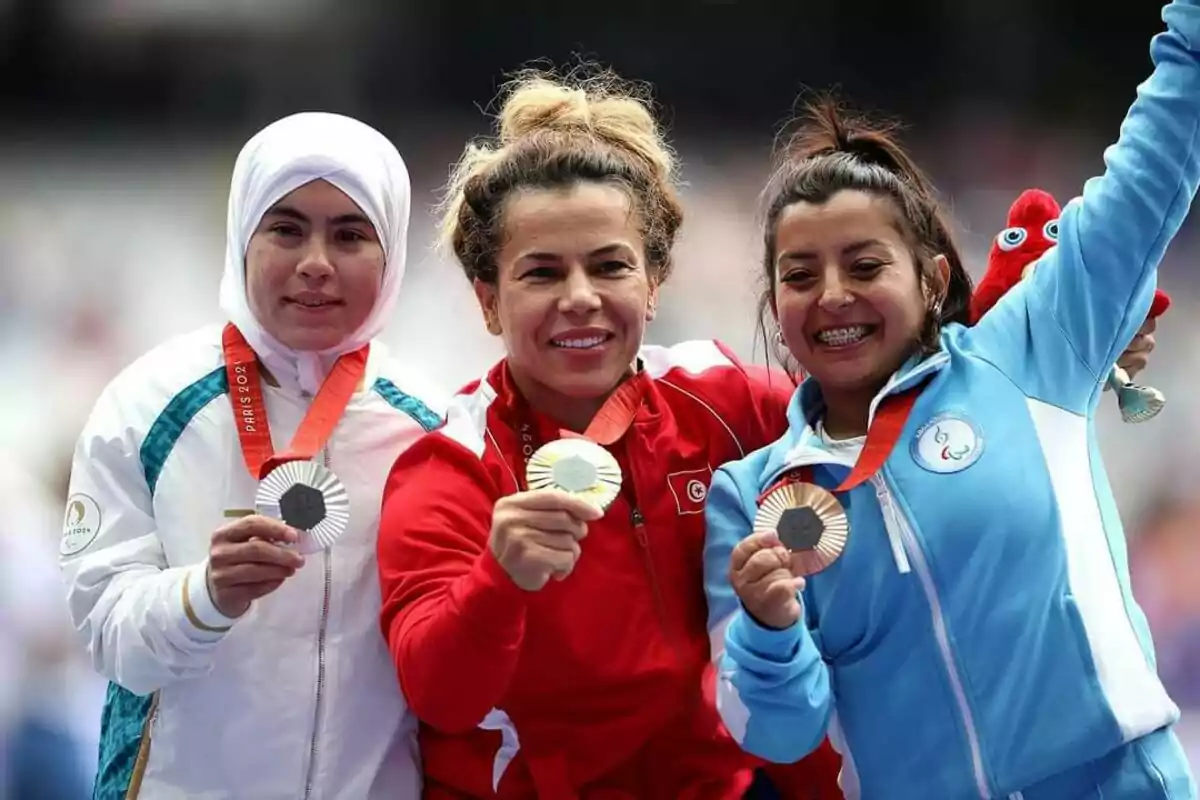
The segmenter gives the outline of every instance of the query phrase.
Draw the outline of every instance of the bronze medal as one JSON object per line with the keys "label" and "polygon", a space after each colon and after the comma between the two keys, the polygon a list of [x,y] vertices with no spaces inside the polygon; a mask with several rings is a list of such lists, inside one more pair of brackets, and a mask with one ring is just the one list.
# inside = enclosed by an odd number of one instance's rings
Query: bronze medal
{"label": "bronze medal", "polygon": [[775,488],[762,499],[755,517],[753,533],[774,532],[792,555],[791,569],[798,576],[808,576],[822,571],[839,558],[844,550],[849,534],[848,519],[840,503],[832,493],[814,484],[799,482],[789,482]]}

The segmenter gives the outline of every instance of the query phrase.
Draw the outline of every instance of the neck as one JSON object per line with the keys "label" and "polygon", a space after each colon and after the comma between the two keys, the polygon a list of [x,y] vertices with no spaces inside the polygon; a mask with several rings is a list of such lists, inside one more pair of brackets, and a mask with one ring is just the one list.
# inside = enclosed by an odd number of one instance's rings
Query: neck
{"label": "neck", "polygon": [[561,428],[577,433],[584,433],[592,421],[616,388],[615,386],[603,395],[582,398],[565,395],[552,389],[537,381],[510,369],[511,376],[521,394],[532,409],[553,419]]}
{"label": "neck", "polygon": [[822,389],[826,409],[823,423],[826,434],[835,439],[846,439],[866,435],[868,429],[870,405],[878,389],[841,391],[829,391]]}
{"label": "neck", "polygon": [[[265,360],[259,355],[258,362],[260,372],[263,382],[272,387],[279,388],[281,384],[278,378],[272,373]],[[327,363],[328,369],[322,369],[323,374],[321,378],[321,382],[328,378],[329,371],[337,361],[339,359],[331,357],[323,361]],[[366,387],[366,372],[361,376],[355,388],[355,392],[360,392]],[[319,388],[319,386],[312,389],[311,392],[314,396]],[[297,351],[303,353],[305,353],[309,351]]]}

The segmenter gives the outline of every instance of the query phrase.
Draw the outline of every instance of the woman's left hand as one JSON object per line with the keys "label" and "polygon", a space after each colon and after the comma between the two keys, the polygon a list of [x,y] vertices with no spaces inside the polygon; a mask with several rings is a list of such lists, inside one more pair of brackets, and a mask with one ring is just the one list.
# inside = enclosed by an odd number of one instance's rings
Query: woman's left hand
{"label": "woman's left hand", "polygon": [[1150,354],[1155,346],[1155,339],[1154,334],[1157,324],[1156,319],[1148,318],[1117,362],[1117,366],[1125,370],[1131,380],[1148,365]]}

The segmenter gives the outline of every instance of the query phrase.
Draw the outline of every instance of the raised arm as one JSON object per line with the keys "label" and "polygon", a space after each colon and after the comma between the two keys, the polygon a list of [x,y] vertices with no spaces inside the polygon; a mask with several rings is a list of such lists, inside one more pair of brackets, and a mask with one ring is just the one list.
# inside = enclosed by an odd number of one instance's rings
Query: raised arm
{"label": "raised arm", "polygon": [[1200,0],[1175,0],[1163,9],[1167,30],[1152,40],[1153,74],[1138,88],[1137,97],[1126,115],[1117,143],[1105,150],[1105,173],[1086,182],[1082,196],[1067,204],[1060,218],[1058,244],[1039,259],[1031,277],[1012,290],[980,322],[971,334],[982,351],[992,357],[1000,368],[1035,397],[1075,412],[1084,412],[1097,396],[1109,369],[1146,319],[1156,285],[1156,270],[1168,246],[1184,220],[1200,181],[1200,162],[1197,158],[1200,127]]}

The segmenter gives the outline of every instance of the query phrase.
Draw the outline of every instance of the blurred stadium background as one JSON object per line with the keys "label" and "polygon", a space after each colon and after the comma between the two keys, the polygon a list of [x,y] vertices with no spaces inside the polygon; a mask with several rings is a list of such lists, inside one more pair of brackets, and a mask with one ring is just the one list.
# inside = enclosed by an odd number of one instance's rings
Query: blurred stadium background
{"label": "blurred stadium background", "polygon": [[[485,109],[506,72],[540,58],[560,65],[582,55],[654,84],[684,163],[686,220],[676,271],[650,336],[657,342],[717,336],[756,360],[754,306],[759,284],[758,198],[773,137],[800,89],[836,87],[859,106],[899,116],[909,124],[905,137],[942,189],[977,277],[1011,200],[1024,188],[1040,185],[1065,202],[1096,171],[1138,83],[1149,73],[1148,38],[1160,28],[1158,3],[1100,5],[1077,0],[799,2],[783,5],[712,0],[562,6],[528,2],[419,3],[394,0],[0,0],[0,355],[6,376],[0,400],[0,721],[0,798],[4,775],[63,773],[62,794],[44,784],[35,797],[85,797],[65,784],[71,763],[86,786],[93,768],[103,682],[93,676],[67,623],[54,560],[72,444],[98,391],[123,365],[164,338],[219,319],[216,297],[222,262],[226,190],[233,159],[243,141],[272,119],[299,110],[333,110],[357,116],[391,136],[409,163],[415,189],[405,294],[386,337],[396,353],[451,388],[479,374],[498,356],[458,267],[432,252],[432,205],[449,166],[468,136],[486,132]],[[1194,765],[1200,765],[1200,500],[1195,490],[1200,460],[1200,417],[1187,387],[1200,362],[1200,249],[1191,223],[1171,247],[1161,280],[1177,302],[1160,326],[1154,360],[1143,379],[1168,395],[1169,408],[1149,425],[1123,426],[1111,400],[1102,404],[1099,427],[1130,541],[1136,590],[1155,630],[1160,670],[1186,713],[1182,729]]]}

